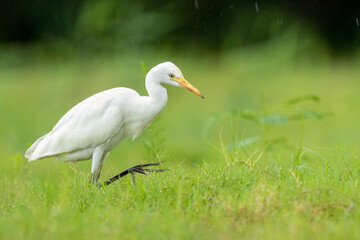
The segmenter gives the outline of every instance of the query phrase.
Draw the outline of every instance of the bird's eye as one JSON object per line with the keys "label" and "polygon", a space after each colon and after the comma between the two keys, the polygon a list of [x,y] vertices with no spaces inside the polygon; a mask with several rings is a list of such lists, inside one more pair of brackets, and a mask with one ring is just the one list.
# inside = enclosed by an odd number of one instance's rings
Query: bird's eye
{"label": "bird's eye", "polygon": [[170,73],[169,76],[170,78],[174,78],[176,76],[174,74]]}

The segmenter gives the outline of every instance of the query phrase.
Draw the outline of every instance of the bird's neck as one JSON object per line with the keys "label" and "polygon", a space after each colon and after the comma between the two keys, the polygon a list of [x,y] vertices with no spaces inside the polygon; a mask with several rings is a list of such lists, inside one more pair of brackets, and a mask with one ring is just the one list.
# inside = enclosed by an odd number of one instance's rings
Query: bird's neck
{"label": "bird's neck", "polygon": [[167,100],[168,99],[167,92],[166,88],[165,88],[160,84],[156,82],[149,80],[151,79],[146,79],[146,88],[150,98],[154,104],[158,105],[161,109],[160,111],[166,106]]}

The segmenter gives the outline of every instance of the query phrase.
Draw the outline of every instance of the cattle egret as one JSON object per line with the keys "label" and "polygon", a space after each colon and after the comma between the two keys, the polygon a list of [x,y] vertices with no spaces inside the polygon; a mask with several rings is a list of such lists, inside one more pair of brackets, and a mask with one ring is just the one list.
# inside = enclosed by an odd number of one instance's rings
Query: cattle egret
{"label": "cattle egret", "polygon": [[[30,161],[51,157],[55,157],[63,161],[74,162],[84,160],[92,159],[91,174],[91,178],[90,182],[95,185],[98,182],[103,164],[109,152],[115,148],[120,142],[126,138],[130,138],[135,139],[154,119],[164,108],[168,100],[167,91],[162,85],[166,84],[184,88],[203,98],[202,94],[184,78],[179,68],[174,64],[170,62],[164,62],[152,68],[147,74],[145,80],[146,88],[149,96],[141,96],[135,91],[131,89],[120,87],[107,90],[96,94],[86,99],[75,106],[66,113],[58,122],[50,132],[36,140],[34,144],[26,151],[25,156]],[[160,163],[151,163],[149,164],[139,165],[132,167],[104,182],[106,186],[121,177],[129,173],[133,174],[133,181],[135,172],[143,174],[155,171],[164,171],[164,169],[147,169],[143,167],[156,166]]]}

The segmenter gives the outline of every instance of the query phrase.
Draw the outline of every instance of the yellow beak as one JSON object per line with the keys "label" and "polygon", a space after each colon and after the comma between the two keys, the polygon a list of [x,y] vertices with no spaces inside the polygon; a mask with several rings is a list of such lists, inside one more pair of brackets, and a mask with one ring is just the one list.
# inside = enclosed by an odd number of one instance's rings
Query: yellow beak
{"label": "yellow beak", "polygon": [[172,80],[178,83],[179,83],[180,86],[192,92],[198,96],[204,99],[204,97],[198,89],[197,89],[193,86],[187,81],[184,78],[180,77],[176,77],[172,78]]}

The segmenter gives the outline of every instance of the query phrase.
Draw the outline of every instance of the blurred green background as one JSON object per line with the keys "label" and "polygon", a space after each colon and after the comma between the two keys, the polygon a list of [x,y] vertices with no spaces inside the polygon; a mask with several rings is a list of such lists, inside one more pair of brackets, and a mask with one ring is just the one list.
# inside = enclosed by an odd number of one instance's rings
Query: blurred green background
{"label": "blurred green background", "polygon": [[[186,1],[144,0],[51,0],[1,0],[0,6],[0,239],[93,239],[97,238],[134,239],[231,239],[241,237],[247,239],[359,239],[360,113],[360,1],[285,0],[273,1],[219,1],[197,0]],[[28,163],[24,156],[26,149],[38,138],[50,131],[59,119],[74,105],[97,92],[119,86],[131,88],[146,96],[143,66],[150,68],[163,61],[172,61],[181,69],[186,79],[206,95],[204,100],[181,88],[167,87],[169,98],[166,108],[147,130],[134,141],[126,140],[111,152],[102,170],[101,181],[139,163],[165,160],[164,167],[172,170],[161,174],[137,177],[138,184],[133,188],[130,176],[102,190],[88,185],[91,162],[66,163],[44,160]]]}
{"label": "blurred green background", "polygon": [[[292,149],[298,146],[301,133],[301,114],[305,114],[304,135],[304,145],[318,150],[341,145],[358,146],[360,127],[359,98],[360,80],[360,9],[358,1],[232,1],[167,1],[155,0],[117,1],[113,0],[93,1],[0,1],[0,149],[2,153],[1,172],[8,175],[14,168],[14,159],[22,158],[29,144],[49,131],[66,111],[80,101],[99,91],[120,86],[130,87],[145,95],[142,61],[149,68],[163,61],[171,61],[178,65],[187,79],[205,95],[205,101],[180,89],[168,88],[169,96],[168,105],[152,127],[164,145],[170,160],[192,164],[203,161],[223,161],[223,156],[212,146],[219,146],[219,137],[221,130],[225,142],[230,143],[234,135],[230,122],[238,124],[236,135],[251,139],[261,138],[263,142],[272,141]],[[105,168],[108,176],[131,164],[149,160],[146,145],[149,131],[134,141],[125,141],[111,154]],[[45,174],[53,175],[57,165],[49,161],[39,161],[32,164],[36,177]],[[281,108],[283,102],[302,96],[311,96],[293,106]],[[90,163],[86,162],[76,166],[90,168]]]}

